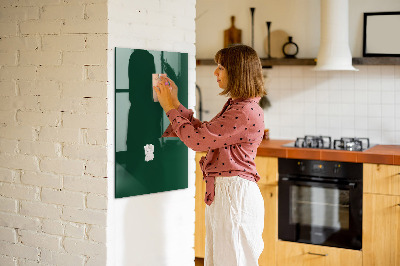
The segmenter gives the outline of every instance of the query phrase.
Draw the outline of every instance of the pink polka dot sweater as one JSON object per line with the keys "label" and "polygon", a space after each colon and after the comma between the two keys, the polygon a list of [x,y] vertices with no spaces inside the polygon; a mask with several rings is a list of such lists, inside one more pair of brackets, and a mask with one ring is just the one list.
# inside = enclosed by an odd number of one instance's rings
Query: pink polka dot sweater
{"label": "pink polka dot sweater", "polygon": [[212,120],[203,122],[193,117],[193,111],[187,109],[181,104],[178,109],[173,109],[167,112],[167,116],[171,123],[162,136],[163,137],[179,137],[184,143],[188,147],[195,151],[207,151],[207,155],[202,157],[200,161],[200,166],[203,172],[203,179],[206,183],[205,203],[210,206],[213,201],[215,195],[214,186],[215,176],[238,176],[257,183],[260,178],[254,162],[258,148],[263,138],[265,128],[263,110],[258,104],[260,97],[256,97],[246,99],[235,99],[229,98],[225,104],[221,112],[216,115]]}

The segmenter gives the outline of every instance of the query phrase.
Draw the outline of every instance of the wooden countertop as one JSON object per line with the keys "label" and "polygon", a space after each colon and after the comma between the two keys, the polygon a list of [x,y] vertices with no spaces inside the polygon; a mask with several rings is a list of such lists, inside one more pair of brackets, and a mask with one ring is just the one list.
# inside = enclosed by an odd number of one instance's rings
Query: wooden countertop
{"label": "wooden countertop", "polygon": [[257,156],[263,156],[283,158],[318,160],[365,163],[385,164],[394,165],[400,165],[400,145],[376,145],[369,149],[362,152],[352,151],[330,150],[306,148],[302,148],[282,147],[282,145],[295,141],[293,140],[263,140],[257,151]]}

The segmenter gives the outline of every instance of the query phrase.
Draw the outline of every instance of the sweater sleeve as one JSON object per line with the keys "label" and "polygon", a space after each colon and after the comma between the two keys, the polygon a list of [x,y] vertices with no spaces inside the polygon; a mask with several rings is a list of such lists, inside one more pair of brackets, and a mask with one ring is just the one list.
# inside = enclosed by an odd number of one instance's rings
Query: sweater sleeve
{"label": "sweater sleeve", "polygon": [[188,147],[195,151],[203,151],[209,149],[219,148],[246,141],[244,135],[248,129],[247,126],[248,117],[244,111],[232,108],[227,110],[219,117],[209,122],[198,123],[197,121],[193,122],[182,116],[177,109],[172,109],[168,111],[167,116],[171,123],[172,128],[175,133],[185,144]]}
{"label": "sweater sleeve", "polygon": [[[193,125],[193,126],[198,127],[201,123],[201,121],[192,116],[194,112],[190,109],[185,108],[182,104],[180,104],[177,110],[181,116],[182,116],[190,121]],[[161,137],[178,137],[175,133],[173,129],[171,123],[164,132]]]}

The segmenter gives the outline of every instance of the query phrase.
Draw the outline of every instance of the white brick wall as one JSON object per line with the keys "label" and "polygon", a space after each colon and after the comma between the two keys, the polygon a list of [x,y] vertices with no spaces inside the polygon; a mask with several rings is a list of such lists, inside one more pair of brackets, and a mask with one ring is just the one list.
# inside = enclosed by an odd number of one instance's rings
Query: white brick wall
{"label": "white brick wall", "polygon": [[60,0],[8,0],[1,0],[0,5],[0,184],[0,265],[106,265],[107,172],[105,167],[107,159],[106,135],[107,95],[107,0],[64,1]]}

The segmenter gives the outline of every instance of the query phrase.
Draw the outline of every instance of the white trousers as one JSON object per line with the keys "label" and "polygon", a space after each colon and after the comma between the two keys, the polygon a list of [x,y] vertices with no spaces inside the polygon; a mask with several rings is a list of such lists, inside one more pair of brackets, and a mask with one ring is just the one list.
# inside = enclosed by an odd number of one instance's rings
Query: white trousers
{"label": "white trousers", "polygon": [[238,176],[231,177],[215,177],[215,196],[214,200],[210,206],[206,205],[205,216],[206,234],[205,255],[204,266],[258,266],[258,259],[264,248],[264,243],[262,238],[262,234],[264,226],[264,201],[257,183],[250,181]]}

